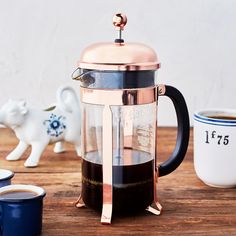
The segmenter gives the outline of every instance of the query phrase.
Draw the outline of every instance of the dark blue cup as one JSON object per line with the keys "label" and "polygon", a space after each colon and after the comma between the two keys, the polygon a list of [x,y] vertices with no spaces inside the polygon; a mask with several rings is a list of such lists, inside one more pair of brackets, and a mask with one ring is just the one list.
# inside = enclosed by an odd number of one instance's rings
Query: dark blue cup
{"label": "dark blue cup", "polygon": [[41,234],[42,228],[43,202],[43,199],[46,195],[45,191],[41,188],[36,186],[30,185],[10,185],[0,188],[0,236],[36,236]]}
{"label": "dark blue cup", "polygon": [[11,183],[11,179],[14,175],[14,173],[12,171],[4,169],[0,169],[0,187],[5,187],[3,186],[10,185]]}

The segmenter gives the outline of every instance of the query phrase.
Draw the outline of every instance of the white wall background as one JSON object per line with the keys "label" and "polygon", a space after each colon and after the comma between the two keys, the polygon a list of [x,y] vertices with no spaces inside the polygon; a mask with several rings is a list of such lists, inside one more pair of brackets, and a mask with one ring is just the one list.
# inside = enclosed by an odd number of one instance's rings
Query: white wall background
{"label": "white wall background", "polygon": [[[49,104],[55,101],[55,93],[58,86],[64,84],[69,84],[78,89],[79,84],[70,80],[70,76],[79,58],[82,49],[89,44],[98,41],[112,41],[116,35],[112,25],[112,15],[118,11],[124,12],[128,17],[128,23],[124,35],[126,41],[138,41],[149,45],[155,49],[159,55],[162,65],[158,75],[160,83],[170,84],[177,87],[185,96],[191,116],[194,110],[202,108],[216,107],[235,108],[236,88],[236,0],[119,0],[101,0],[97,1],[87,0],[0,0],[0,106],[10,98],[25,98],[30,105],[44,108]],[[176,125],[172,104],[168,99],[162,98],[160,103],[159,125]]]}

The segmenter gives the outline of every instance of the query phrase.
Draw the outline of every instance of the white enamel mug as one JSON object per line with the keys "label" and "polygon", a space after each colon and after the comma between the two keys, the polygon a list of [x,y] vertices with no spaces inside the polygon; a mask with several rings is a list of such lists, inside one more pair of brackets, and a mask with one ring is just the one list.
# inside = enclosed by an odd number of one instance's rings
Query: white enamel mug
{"label": "white enamel mug", "polygon": [[209,109],[195,112],[194,117],[194,166],[197,176],[206,184],[210,186],[227,188],[236,187],[236,110],[222,109]]}

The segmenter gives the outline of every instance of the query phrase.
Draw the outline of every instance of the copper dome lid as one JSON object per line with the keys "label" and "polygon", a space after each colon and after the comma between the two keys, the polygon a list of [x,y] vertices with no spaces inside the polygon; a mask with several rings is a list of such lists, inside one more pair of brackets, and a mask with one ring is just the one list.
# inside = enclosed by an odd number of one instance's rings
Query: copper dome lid
{"label": "copper dome lid", "polygon": [[101,70],[135,71],[138,70],[155,70],[160,67],[160,63],[155,51],[151,48],[143,44],[139,43],[125,43],[121,36],[122,31],[127,21],[126,15],[120,14],[116,14],[113,18],[113,23],[115,27],[118,32],[118,39],[116,39],[114,43],[110,42],[106,43],[96,43],[91,45],[84,49],[81,55],[78,67],[82,69]]}

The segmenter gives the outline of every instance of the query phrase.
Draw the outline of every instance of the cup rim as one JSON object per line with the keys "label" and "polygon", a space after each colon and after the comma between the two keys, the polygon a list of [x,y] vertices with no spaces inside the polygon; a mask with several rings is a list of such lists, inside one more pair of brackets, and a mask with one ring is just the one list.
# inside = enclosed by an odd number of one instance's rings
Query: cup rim
{"label": "cup rim", "polygon": [[213,118],[207,117],[210,116],[221,116],[219,115],[226,116],[232,116],[236,117],[236,110],[234,109],[213,108],[208,108],[210,109],[205,109],[197,110],[194,114],[193,116],[194,120],[205,123],[212,124],[230,126],[236,126],[236,120],[223,119]]}
{"label": "cup rim", "polygon": [[10,190],[27,190],[35,192],[37,195],[30,198],[22,199],[7,199],[1,198],[1,194],[0,197],[0,201],[7,202],[18,202],[34,200],[36,199],[45,197],[46,193],[44,189],[38,186],[33,185],[19,184],[14,184],[12,185],[8,185],[0,188],[0,194],[6,192]]}
{"label": "cup rim", "polygon": [[[0,181],[4,181],[5,180],[10,179],[14,176],[14,172],[10,170],[6,169],[0,169]],[[5,177],[4,175],[5,173]]]}

